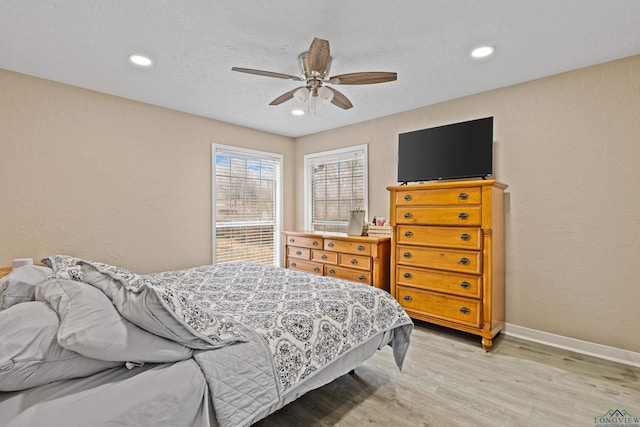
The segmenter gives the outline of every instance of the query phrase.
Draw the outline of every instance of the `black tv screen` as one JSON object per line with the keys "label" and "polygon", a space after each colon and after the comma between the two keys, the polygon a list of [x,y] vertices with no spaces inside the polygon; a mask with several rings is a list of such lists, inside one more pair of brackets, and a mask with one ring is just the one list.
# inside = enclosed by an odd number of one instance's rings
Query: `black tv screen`
{"label": "black tv screen", "polygon": [[474,120],[446,125],[405,133],[399,134],[398,149],[398,182],[408,182],[427,181],[459,178],[486,177],[492,175],[493,116]]}

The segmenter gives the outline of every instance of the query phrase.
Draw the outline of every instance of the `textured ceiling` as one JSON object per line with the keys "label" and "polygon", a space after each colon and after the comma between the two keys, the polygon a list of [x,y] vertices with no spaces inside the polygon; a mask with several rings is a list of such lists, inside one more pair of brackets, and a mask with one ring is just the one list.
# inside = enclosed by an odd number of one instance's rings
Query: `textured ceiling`
{"label": "textured ceiling", "polygon": [[[0,68],[10,70],[291,137],[309,134],[640,53],[640,0],[327,0],[238,0],[230,1],[200,0],[0,0]],[[300,75],[296,56],[308,48],[314,36],[331,41],[332,75],[363,71],[397,71],[398,81],[374,85],[336,87],[352,101],[354,108],[344,111],[329,103],[313,114],[296,117],[289,112],[298,105],[292,100],[273,108],[268,102],[301,84],[292,81],[232,72],[234,66]],[[496,54],[481,61],[470,59],[470,49],[484,43],[496,46]],[[151,69],[135,68],[126,59],[133,52],[148,54],[155,62]]]}

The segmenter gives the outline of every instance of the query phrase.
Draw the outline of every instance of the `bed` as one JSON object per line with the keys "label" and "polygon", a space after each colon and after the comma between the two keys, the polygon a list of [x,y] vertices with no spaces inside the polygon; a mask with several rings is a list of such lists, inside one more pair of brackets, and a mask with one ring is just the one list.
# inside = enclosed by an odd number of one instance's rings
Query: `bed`
{"label": "bed", "polygon": [[380,349],[390,344],[397,367],[401,369],[408,347],[413,324],[399,304],[385,291],[353,282],[271,266],[241,262],[225,263],[145,275],[140,275],[120,267],[57,254],[43,259],[44,266],[24,266],[0,279],[0,418],[9,427],[48,425],[83,426],[135,425],[210,426],[231,427],[251,425],[307,392],[353,370]]}

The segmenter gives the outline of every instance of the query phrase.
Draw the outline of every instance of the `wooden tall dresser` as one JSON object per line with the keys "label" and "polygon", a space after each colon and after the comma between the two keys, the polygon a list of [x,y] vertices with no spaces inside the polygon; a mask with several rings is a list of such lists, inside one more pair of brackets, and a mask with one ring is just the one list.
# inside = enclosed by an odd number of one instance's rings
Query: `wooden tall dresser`
{"label": "wooden tall dresser", "polygon": [[387,237],[357,236],[351,236],[341,233],[324,233],[304,231],[284,231],[283,238],[285,261],[285,267],[362,283],[389,291],[390,245],[391,239]]}
{"label": "wooden tall dresser", "polygon": [[391,224],[394,228],[391,252],[391,292],[411,317],[481,336],[483,348],[489,351],[494,337],[504,326],[504,190],[508,186],[492,180],[468,180],[386,187],[390,192],[390,204]]}

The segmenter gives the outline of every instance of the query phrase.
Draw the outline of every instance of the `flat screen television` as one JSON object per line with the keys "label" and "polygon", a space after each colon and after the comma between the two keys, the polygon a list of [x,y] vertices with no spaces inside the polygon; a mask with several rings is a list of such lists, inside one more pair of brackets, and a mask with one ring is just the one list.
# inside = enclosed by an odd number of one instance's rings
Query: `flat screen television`
{"label": "flat screen television", "polygon": [[399,134],[398,147],[398,182],[406,183],[411,182],[477,177],[485,178],[492,175],[493,145],[493,117],[484,118]]}

